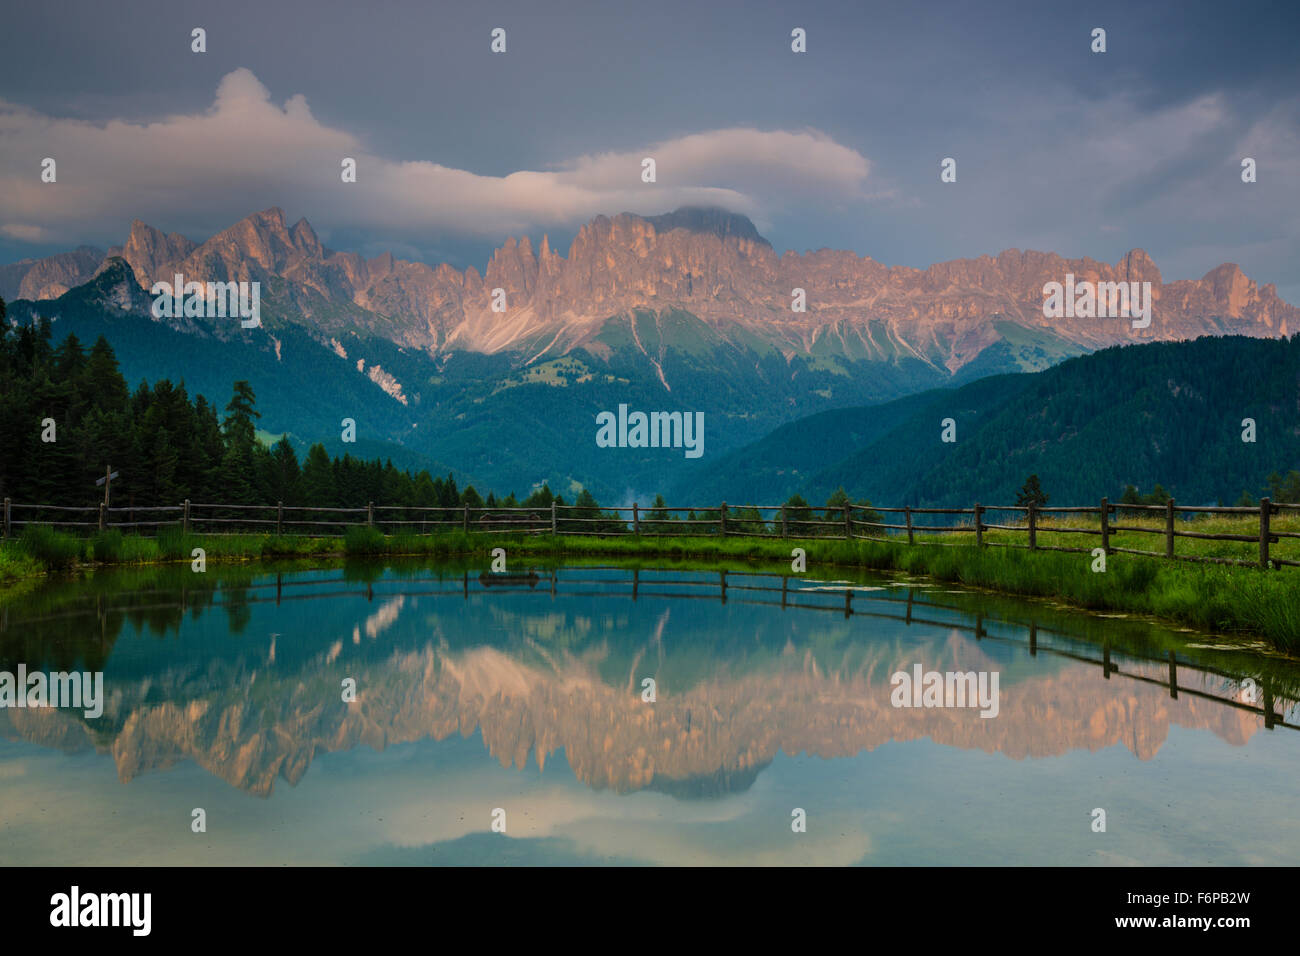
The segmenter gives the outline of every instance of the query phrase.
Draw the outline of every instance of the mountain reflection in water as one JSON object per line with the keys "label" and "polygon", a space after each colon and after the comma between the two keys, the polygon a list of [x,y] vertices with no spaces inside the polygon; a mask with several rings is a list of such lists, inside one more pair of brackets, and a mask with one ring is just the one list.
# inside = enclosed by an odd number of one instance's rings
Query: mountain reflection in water
{"label": "mountain reflection in water", "polygon": [[[346,568],[272,573],[220,568],[204,576],[159,569],[53,584],[0,610],[0,669],[103,669],[108,700],[102,718],[87,721],[77,711],[0,709],[0,736],[49,750],[109,755],[123,784],[191,762],[235,789],[271,799],[279,779],[297,787],[315,763],[332,753],[475,736],[503,768],[545,767],[559,759],[590,791],[658,792],[680,801],[713,800],[750,790],[781,755],[839,759],[919,741],[1021,761],[1122,747],[1139,761],[1153,761],[1176,728],[1210,734],[1230,747],[1244,747],[1261,734],[1284,735],[1291,756],[1300,752],[1295,703],[1300,666],[1237,647],[1193,646],[1182,635],[1138,621],[1101,618],[983,594],[957,593],[924,584],[870,576],[832,582],[762,573],[595,567],[537,568],[538,578],[482,579],[477,570],[348,564]],[[974,707],[894,708],[889,675],[918,664],[937,671],[997,671],[1001,675],[999,716],[985,720]],[[346,704],[339,690],[347,677],[356,680],[356,700]],[[655,681],[655,701],[641,699],[644,679]]]}

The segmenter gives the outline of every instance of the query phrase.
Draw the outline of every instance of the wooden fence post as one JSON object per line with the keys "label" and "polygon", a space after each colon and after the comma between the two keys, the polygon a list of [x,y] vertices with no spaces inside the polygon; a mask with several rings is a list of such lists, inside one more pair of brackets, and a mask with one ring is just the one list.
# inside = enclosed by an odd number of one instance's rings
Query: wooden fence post
{"label": "wooden fence post", "polygon": [[189,535],[190,513],[190,499],[186,498],[182,506],[183,510],[182,519],[182,531],[183,535]]}
{"label": "wooden fence post", "polygon": [[983,547],[982,505],[976,501],[973,508],[975,538],[977,547]]}
{"label": "wooden fence post", "polygon": [[5,497],[3,503],[3,537],[8,538],[11,533],[11,498]]}
{"label": "wooden fence post", "polygon": [[106,504],[102,500],[99,504],[99,509],[98,528],[101,532],[105,530],[106,514]]}
{"label": "wooden fence post", "polygon": [[1101,544],[1104,554],[1110,554],[1111,552],[1109,540],[1110,532],[1108,517],[1109,513],[1109,505],[1107,496],[1101,499],[1099,511],[1100,515]]}
{"label": "wooden fence post", "polygon": [[1030,550],[1036,550],[1037,546],[1037,507],[1036,502],[1031,500],[1028,505],[1028,532],[1029,546]]}
{"label": "wooden fence post", "polygon": [[552,535],[558,535],[558,510],[557,503],[553,500],[551,503],[551,531]]}
{"label": "wooden fence post", "polygon": [[1270,524],[1271,504],[1271,499],[1266,497],[1261,499],[1259,509],[1260,513],[1259,524],[1260,533],[1259,540],[1259,560],[1261,568],[1267,569],[1269,565]]}
{"label": "wooden fence post", "polygon": [[787,514],[786,505],[782,504],[780,512],[781,535],[783,539],[788,537]]}
{"label": "wooden fence post", "polygon": [[844,517],[844,522],[845,538],[851,540],[852,536],[850,510],[851,506],[846,502],[843,507]]}
{"label": "wooden fence post", "polygon": [[1175,555],[1175,500],[1171,497],[1166,504],[1166,559],[1173,559]]}
{"label": "wooden fence post", "polygon": [[905,515],[907,531],[908,543],[910,545],[914,544],[914,538],[911,511],[910,506],[905,506]]}
{"label": "wooden fence post", "polygon": [[720,522],[719,524],[721,536],[726,536],[727,532],[726,522],[727,516],[727,505],[725,501],[721,503],[720,514]]}
{"label": "wooden fence post", "polygon": [[373,501],[368,501],[367,508],[367,527],[373,527],[374,521],[374,506]]}
{"label": "wooden fence post", "polygon": [[467,504],[463,506],[463,511],[462,528],[464,533],[469,533],[469,505]]}
{"label": "wooden fence post", "polygon": [[638,503],[634,502],[632,507],[633,513],[633,531],[634,535],[640,535],[639,516],[639,508]]}
{"label": "wooden fence post", "polygon": [[277,507],[276,532],[277,536],[282,534],[283,520],[283,500],[277,500]]}

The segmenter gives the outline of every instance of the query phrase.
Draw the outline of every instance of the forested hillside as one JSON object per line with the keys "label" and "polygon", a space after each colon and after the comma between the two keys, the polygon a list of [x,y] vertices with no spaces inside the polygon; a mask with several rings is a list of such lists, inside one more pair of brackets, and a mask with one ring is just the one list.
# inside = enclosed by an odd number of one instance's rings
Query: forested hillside
{"label": "forested hillside", "polygon": [[[671,505],[778,504],[798,493],[814,504],[841,494],[886,505],[962,506],[1013,502],[1029,474],[1036,474],[1054,504],[1092,503],[1103,495],[1168,493],[1187,505],[1226,502],[1278,491],[1287,473],[1300,468],[1300,335],[1287,340],[1222,337],[1106,349],[1033,374],[992,376],[958,388],[934,390],[880,405],[826,411],[779,428],[761,440],[700,464],[694,475],[661,490]],[[86,505],[101,494],[94,484],[109,464],[120,473],[115,501],[145,504],[197,501],[331,505],[365,502],[451,506],[482,501],[477,492],[460,491],[450,474],[445,480],[372,456],[374,445],[331,457],[325,446],[313,440],[301,464],[293,442],[277,434],[259,442],[257,397],[247,381],[235,381],[221,398],[190,394],[185,385],[164,378],[129,389],[112,348],[102,335],[90,348],[71,334],[55,345],[48,322],[12,327],[6,320],[0,356],[0,494],[25,502]],[[544,486],[529,499],[549,505],[552,493]]]}
{"label": "forested hillside", "polygon": [[[1130,483],[1145,493],[1158,484],[1183,503],[1211,503],[1267,493],[1270,475],[1300,469],[1300,336],[1284,340],[1224,337],[1110,348],[1033,374],[989,377],[957,389],[935,390],[894,402],[807,417],[726,456],[706,470],[696,487],[711,500],[779,502],[795,491],[819,501],[841,486],[851,495],[890,505],[968,506],[974,501],[1012,503],[1028,475],[1036,473],[1055,504],[1091,504],[1105,494],[1117,501]],[[953,419],[955,441],[943,442],[943,420]],[[1243,441],[1247,419],[1253,420],[1254,441]],[[689,494],[690,487],[677,486],[671,497]]]}
{"label": "forested hillside", "polygon": [[363,460],[348,454],[331,458],[321,443],[313,444],[301,465],[289,439],[281,438],[269,448],[258,440],[256,396],[246,381],[233,382],[229,401],[221,407],[201,394],[191,397],[184,386],[164,379],[129,390],[111,345],[101,336],[88,350],[73,334],[54,345],[48,323],[9,329],[0,339],[0,494],[23,503],[86,505],[103,496],[95,484],[109,465],[119,474],[113,483],[113,503],[143,505],[174,504],[186,498],[206,502],[252,504],[356,505],[367,502],[429,506],[481,505],[483,500],[471,486],[460,491],[452,474],[445,479],[398,469],[391,461]]}

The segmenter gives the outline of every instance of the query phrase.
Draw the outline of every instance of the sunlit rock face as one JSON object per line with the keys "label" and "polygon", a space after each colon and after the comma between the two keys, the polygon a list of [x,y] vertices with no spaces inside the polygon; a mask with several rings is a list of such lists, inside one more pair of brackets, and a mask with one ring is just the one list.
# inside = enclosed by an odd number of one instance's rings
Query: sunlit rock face
{"label": "sunlit rock face", "polygon": [[[1138,341],[1187,339],[1207,334],[1286,335],[1300,328],[1300,311],[1278,298],[1274,285],[1258,285],[1233,264],[1222,264],[1201,278],[1166,282],[1146,252],[1136,248],[1114,264],[1021,250],[935,264],[927,269],[890,267],[848,251],[776,252],[745,217],[714,209],[683,209],[660,217],[600,216],[581,227],[565,257],[552,248],[548,239],[510,238],[494,252],[484,272],[402,261],[387,253],[370,259],[325,248],[305,218],[289,226],[281,209],[274,208],[251,215],[200,244],[135,221],[123,246],[108,251],[125,259],[143,288],[178,274],[204,281],[261,281],[283,309],[323,335],[363,330],[434,353],[458,350],[524,353],[523,360],[585,348],[598,356],[609,348],[601,338],[610,321],[636,329],[631,317],[640,309],[661,317],[682,311],[700,319],[722,343],[772,346],[788,356],[813,354],[891,361],[910,357],[955,374],[993,345],[1028,333],[1055,355]],[[1044,317],[1045,284],[1064,282],[1068,274],[1077,282],[1150,282],[1153,321],[1144,329],[1116,317]],[[104,254],[88,248],[4,267],[4,286],[24,298],[52,298],[93,275]],[[806,311],[791,309],[795,288],[804,290]],[[493,291],[504,292],[504,310],[493,310]]]}

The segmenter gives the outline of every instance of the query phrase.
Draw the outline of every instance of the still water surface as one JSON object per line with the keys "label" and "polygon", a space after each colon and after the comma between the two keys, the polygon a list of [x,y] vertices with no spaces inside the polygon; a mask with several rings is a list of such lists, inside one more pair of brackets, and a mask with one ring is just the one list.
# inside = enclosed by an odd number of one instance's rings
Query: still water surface
{"label": "still water surface", "polygon": [[[103,670],[106,704],[99,720],[70,709],[0,709],[0,864],[1291,864],[1300,859],[1298,667],[1295,662],[1122,618],[1105,618],[894,577],[817,580],[745,572],[567,566],[505,581],[481,578],[477,568],[352,564],[317,570],[149,569],[51,583],[0,608],[0,670]],[[982,718],[977,707],[893,707],[891,674],[924,670],[998,674],[998,716]],[[192,832],[194,809],[204,810],[207,832]],[[806,833],[791,829],[796,808],[806,814]],[[655,701],[643,701],[645,678],[654,679]],[[355,680],[356,701],[343,701],[346,680]]]}

